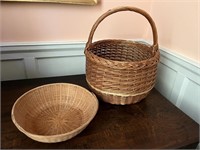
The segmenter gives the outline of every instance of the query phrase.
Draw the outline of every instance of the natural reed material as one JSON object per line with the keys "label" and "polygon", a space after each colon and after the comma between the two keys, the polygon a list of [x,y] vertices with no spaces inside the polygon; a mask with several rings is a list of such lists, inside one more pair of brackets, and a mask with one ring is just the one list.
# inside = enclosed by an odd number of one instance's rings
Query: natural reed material
{"label": "natural reed material", "polygon": [[13,106],[12,111],[12,119],[14,123],[18,129],[29,137],[37,141],[51,143],[63,141],[71,138],[75,136],[79,133],[88,125],[95,115],[97,111],[98,107],[98,101],[95,96],[85,89],[79,86],[71,84],[63,83],[56,83],[54,84],[49,84],[42,86],[36,88],[29,91],[23,95],[17,100]]}
{"label": "natural reed material", "polygon": [[[159,54],[157,39],[157,32],[155,24],[151,17],[144,11],[140,9],[133,7],[121,7],[112,9],[100,16],[93,26],[91,30],[85,50],[86,60],[86,79],[91,89],[106,102],[114,104],[130,104],[135,103],[145,98],[148,94],[155,84],[157,69],[157,63],[158,65],[160,55]],[[149,22],[152,28],[153,34],[153,45],[151,46],[147,45],[143,43],[130,41],[126,40],[118,40],[114,39],[102,40],[92,43],[92,39],[95,31],[99,24],[103,20],[108,16],[119,11],[133,11],[138,13],[144,16]]]}

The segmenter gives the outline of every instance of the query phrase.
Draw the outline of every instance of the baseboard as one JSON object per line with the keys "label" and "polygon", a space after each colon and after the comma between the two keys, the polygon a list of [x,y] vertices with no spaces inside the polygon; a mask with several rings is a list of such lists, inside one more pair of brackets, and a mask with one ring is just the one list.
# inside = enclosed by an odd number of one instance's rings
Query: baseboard
{"label": "baseboard", "polygon": [[[53,43],[5,43],[1,45],[1,79],[2,81],[23,79],[36,78],[58,76],[81,74],[85,74],[85,58],[84,54],[85,42],[77,42],[59,43],[57,42]],[[166,98],[200,124],[200,100],[199,102],[200,94],[200,69],[199,65],[181,56],[176,54],[169,50],[164,48],[160,48],[161,57],[160,62],[158,68],[157,81],[155,86],[158,91],[163,94]]]}

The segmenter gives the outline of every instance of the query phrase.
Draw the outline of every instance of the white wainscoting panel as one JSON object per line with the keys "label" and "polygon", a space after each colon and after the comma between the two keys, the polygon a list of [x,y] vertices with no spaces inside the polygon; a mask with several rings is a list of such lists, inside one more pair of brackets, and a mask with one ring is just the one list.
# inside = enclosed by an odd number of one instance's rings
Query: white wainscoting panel
{"label": "white wainscoting panel", "polygon": [[36,60],[37,68],[39,73],[39,77],[55,76],[72,75],[77,74],[81,74],[85,73],[85,58],[82,56],[73,56],[71,57],[61,57],[43,58],[37,58]]}
{"label": "white wainscoting panel", "polygon": [[[173,87],[176,80],[177,72],[174,70],[170,68],[165,66],[165,64],[160,63],[158,66],[158,73],[157,77],[156,88],[159,89],[160,93],[166,97],[168,97],[169,98],[173,90]],[[174,103],[176,102],[172,101],[173,104],[176,104]]]}
{"label": "white wainscoting panel", "polygon": [[6,79],[11,80],[22,79],[26,78],[25,64],[24,63],[23,59],[13,59],[11,60],[2,60],[1,63],[1,74],[2,80],[8,80]]}
{"label": "white wainscoting panel", "polygon": [[[85,42],[70,42],[68,43],[28,43],[20,44],[12,43],[14,44],[6,43],[2,44],[1,49],[1,81],[33,78],[60,76],[80,74],[85,74],[85,59],[84,52]],[[177,54],[174,53],[167,49],[162,48],[160,49],[161,55],[160,62],[158,68],[157,81],[155,86],[157,90],[176,106],[179,108],[193,119],[200,124],[200,69],[199,64],[194,63]]]}
{"label": "white wainscoting panel", "polygon": [[84,51],[85,43],[81,42],[77,43],[46,43],[24,44],[3,44],[1,47],[1,56],[2,74],[1,81],[11,80],[46,77],[71,75],[82,74],[86,73],[85,72],[85,59],[83,51]]}
{"label": "white wainscoting panel", "polygon": [[160,63],[158,68],[157,81],[155,86],[157,90],[169,100],[176,106],[184,112],[194,120],[200,124],[200,69],[199,64],[192,62],[181,56],[173,53],[168,50],[161,48],[160,51],[161,54]]}

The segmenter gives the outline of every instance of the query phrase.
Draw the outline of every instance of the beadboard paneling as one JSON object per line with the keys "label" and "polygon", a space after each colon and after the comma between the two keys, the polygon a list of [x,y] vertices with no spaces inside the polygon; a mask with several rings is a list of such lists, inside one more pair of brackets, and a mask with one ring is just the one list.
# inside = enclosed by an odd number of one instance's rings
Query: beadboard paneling
{"label": "beadboard paneling", "polygon": [[[12,44],[8,43],[1,46],[1,63],[2,67],[1,80],[11,80],[31,78],[49,77],[56,76],[60,76],[80,74],[85,74],[85,57],[83,52],[86,43],[82,42],[69,43],[33,43],[29,44],[25,43],[18,44],[14,43]],[[187,60],[183,57],[174,53],[167,49],[162,48],[160,49],[161,55],[160,62],[158,68],[157,80],[156,83],[155,88],[170,101],[193,119],[200,124],[200,100],[199,102],[200,94],[200,69],[199,65]]]}

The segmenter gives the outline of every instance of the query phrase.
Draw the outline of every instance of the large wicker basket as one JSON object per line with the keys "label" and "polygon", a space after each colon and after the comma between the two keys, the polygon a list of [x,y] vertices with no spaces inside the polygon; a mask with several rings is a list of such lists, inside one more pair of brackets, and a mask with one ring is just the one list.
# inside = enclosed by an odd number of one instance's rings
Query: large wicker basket
{"label": "large wicker basket", "polygon": [[[142,10],[134,7],[117,7],[119,8],[112,9],[100,16],[93,26],[91,30],[85,50],[86,60],[86,78],[87,82],[92,90],[106,102],[113,104],[122,104],[120,105],[136,103],[145,98],[154,86],[156,78],[157,70],[157,65],[159,61],[160,54],[158,48],[157,32],[155,24],[149,14]],[[153,35],[153,44],[152,46],[139,42],[130,41],[126,40],[118,40],[114,39],[102,40],[92,43],[93,36],[96,29],[102,20],[108,16],[119,11],[131,11],[136,12],[144,16],[149,22],[151,26]]]}
{"label": "large wicker basket", "polygon": [[12,120],[18,129],[26,135],[32,139],[40,142],[51,143],[59,142],[67,140],[75,136],[85,129],[90,122],[94,117],[98,109],[98,101],[95,95],[91,93],[87,90],[79,86],[73,84],[61,83],[55,83],[53,84],[49,84],[38,87],[31,90],[22,95],[14,104],[12,110]]}

